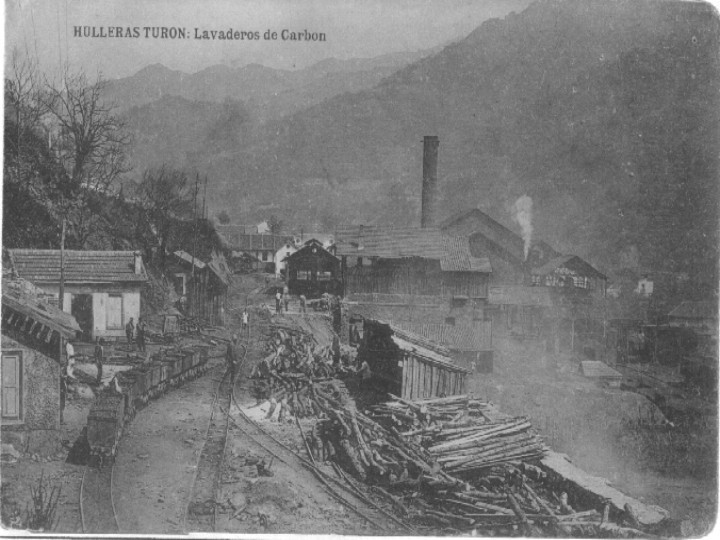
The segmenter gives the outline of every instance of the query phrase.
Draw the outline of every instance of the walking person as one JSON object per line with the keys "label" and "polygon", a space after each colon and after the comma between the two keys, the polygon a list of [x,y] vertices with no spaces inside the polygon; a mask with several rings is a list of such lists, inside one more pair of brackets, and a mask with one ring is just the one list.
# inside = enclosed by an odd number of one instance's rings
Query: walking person
{"label": "walking person", "polygon": [[101,382],[103,370],[104,350],[104,340],[101,338],[96,338],[96,343],[94,351],[94,359],[96,366],[97,370],[96,383],[99,386]]}
{"label": "walking person", "polygon": [[290,299],[289,294],[287,294],[283,293],[283,297],[285,309],[286,314],[287,313],[289,308],[289,303]]}
{"label": "walking person", "polygon": [[75,354],[74,348],[70,341],[66,341],[66,354],[67,360],[66,373],[69,378],[74,379]]}
{"label": "walking person", "polygon": [[144,352],[146,351],[145,344],[145,337],[146,327],[144,322],[142,318],[139,318],[136,329],[136,339],[137,347],[138,351]]}
{"label": "walking person", "polygon": [[306,312],[306,298],[304,294],[301,294],[299,298],[300,302],[300,309],[301,313],[305,314]]}
{"label": "walking person", "polygon": [[242,327],[243,331],[247,332],[248,331],[249,323],[249,316],[247,310],[248,309],[244,309],[242,313]]}
{"label": "walking person", "polygon": [[133,341],[135,330],[134,319],[135,318],[131,317],[125,327],[125,331],[128,345],[132,348]]}
{"label": "walking person", "polygon": [[280,314],[281,310],[281,306],[282,294],[279,289],[278,291],[277,289],[275,297],[276,301],[276,314]]}

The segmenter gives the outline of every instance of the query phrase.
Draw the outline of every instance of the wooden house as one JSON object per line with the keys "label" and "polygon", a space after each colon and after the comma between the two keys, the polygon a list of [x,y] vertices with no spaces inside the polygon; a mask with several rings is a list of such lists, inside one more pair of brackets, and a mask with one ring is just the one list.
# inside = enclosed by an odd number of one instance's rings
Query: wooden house
{"label": "wooden house", "polygon": [[545,242],[536,239],[531,241],[527,258],[525,256],[525,243],[521,236],[512,231],[480,210],[475,208],[451,217],[442,222],[439,226],[443,234],[455,236],[464,236],[468,238],[469,246],[471,255],[477,257],[481,256],[487,257],[493,270],[491,281],[491,285],[520,285],[527,284],[527,273],[528,267],[541,265],[560,254]]}
{"label": "wooden house", "polygon": [[198,318],[210,324],[217,325],[224,325],[224,314],[228,289],[232,273],[223,255],[213,251],[207,263],[183,251],[176,251],[174,255],[174,260],[169,269],[175,279],[175,285],[176,291],[183,300],[179,306],[185,315]]}
{"label": "wooden house", "polygon": [[385,229],[361,226],[356,228],[336,232],[336,253],[340,257],[344,294],[367,293],[400,294],[438,296],[463,300],[487,298],[488,275],[493,271],[487,258],[472,256],[466,238],[446,236],[434,228]]}
{"label": "wooden house", "polygon": [[539,267],[533,267],[531,271],[531,282],[532,286],[551,287],[564,293],[586,293],[605,298],[607,286],[607,277],[578,256],[572,255],[564,255],[553,258]]}
{"label": "wooden house", "polygon": [[[90,340],[96,337],[125,337],[125,323],[132,317],[136,322],[140,315],[141,291],[148,279],[140,253],[131,251],[86,251],[64,250],[64,294],[63,309],[74,316],[80,326],[85,340]],[[11,267],[14,273],[55,296],[59,296],[60,274],[60,250],[10,249],[8,253]]]}
{"label": "wooden house", "polygon": [[337,294],[341,293],[340,270],[340,261],[317,241],[311,239],[301,248],[288,256],[284,261],[287,265],[287,277],[290,293],[297,295],[303,294],[309,298],[315,298],[320,296],[324,293]]}
{"label": "wooden house", "polygon": [[373,375],[377,388],[400,396],[408,400],[447,396],[466,393],[466,378],[470,371],[453,363],[449,350],[418,335],[404,330],[388,322],[366,319],[364,323],[363,338],[358,351],[358,361],[367,361]]}
{"label": "wooden house", "polygon": [[276,255],[282,246],[293,242],[293,237],[288,235],[260,234],[246,234],[246,227],[231,225],[216,225],[215,228],[218,239],[231,264],[234,265],[234,260],[245,255],[250,255],[258,261],[254,270],[258,272],[275,272]]}
{"label": "wooden house", "polygon": [[58,450],[58,432],[60,421],[60,379],[62,371],[62,351],[65,340],[74,339],[81,329],[74,318],[41,298],[36,288],[27,281],[18,279],[3,279],[2,298],[2,354],[0,398],[1,404],[0,412],[3,443],[9,443],[33,453],[49,454]]}

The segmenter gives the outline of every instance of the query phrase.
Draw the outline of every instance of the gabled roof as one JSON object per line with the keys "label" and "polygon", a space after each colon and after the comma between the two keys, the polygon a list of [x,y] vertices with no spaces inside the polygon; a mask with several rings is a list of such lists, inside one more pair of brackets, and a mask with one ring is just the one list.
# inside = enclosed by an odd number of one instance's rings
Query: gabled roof
{"label": "gabled roof", "polygon": [[198,258],[193,256],[185,251],[180,250],[175,252],[174,253],[175,257],[188,264],[192,266],[194,264],[197,269],[202,269],[206,266],[204,262]]}
{"label": "gabled roof", "polygon": [[301,260],[308,257],[319,258],[326,259],[334,263],[339,262],[338,258],[326,249],[318,242],[314,242],[304,245],[303,247],[287,255],[282,261],[288,261]]}
{"label": "gabled roof", "polygon": [[[66,284],[134,282],[147,282],[147,275],[139,253],[131,251],[92,251],[64,250],[64,276]],[[34,283],[58,283],[60,279],[60,250],[10,249],[8,251],[12,267],[18,276]],[[140,257],[140,273],[135,273],[135,257]]]}
{"label": "gabled roof", "polygon": [[684,301],[670,312],[669,315],[671,317],[691,319],[718,319],[718,307],[717,303],[709,301]]}
{"label": "gabled roof", "polygon": [[[519,262],[525,261],[524,248],[524,239],[476,207],[450,217],[440,223],[439,227],[445,234],[454,235],[470,236],[474,234],[481,234],[487,239],[502,249]],[[559,256],[558,252],[545,242],[534,238],[531,242],[531,247],[537,247],[550,257]]]}
{"label": "gabled roof", "polygon": [[[40,298],[42,292],[27,280],[17,279],[3,279],[2,286],[2,300],[3,312],[7,309],[25,316],[40,324],[60,333],[64,338],[73,338],[81,329],[73,316],[48,303]],[[5,319],[5,314],[3,314],[3,322]]]}
{"label": "gabled roof", "polygon": [[243,226],[227,225],[216,225],[215,229],[221,244],[223,248],[236,251],[271,251],[275,252],[288,242],[292,243],[294,237],[290,236],[267,234],[245,234],[245,229]]}
{"label": "gabled roof", "polygon": [[409,332],[441,345],[447,348],[451,351],[480,351],[490,349],[489,336],[484,336],[484,329],[468,324],[449,325],[440,323],[410,323],[400,322],[395,325],[405,331]]}
{"label": "gabled roof", "polygon": [[230,277],[232,273],[224,256],[213,253],[210,260],[207,264],[208,269],[227,287],[230,283]]}
{"label": "gabled roof", "polygon": [[598,277],[603,279],[607,279],[607,277],[578,256],[574,255],[562,255],[552,259],[543,265],[532,270],[532,274],[541,276],[552,273],[557,269],[563,267],[574,270],[586,276]]}
{"label": "gabled roof", "polygon": [[364,226],[337,231],[335,244],[337,256],[377,257],[387,259],[395,259],[416,257],[440,261],[442,271],[492,272],[488,258],[476,258],[471,256],[467,237],[454,237],[444,236],[437,228],[408,228],[384,229],[373,226]]}

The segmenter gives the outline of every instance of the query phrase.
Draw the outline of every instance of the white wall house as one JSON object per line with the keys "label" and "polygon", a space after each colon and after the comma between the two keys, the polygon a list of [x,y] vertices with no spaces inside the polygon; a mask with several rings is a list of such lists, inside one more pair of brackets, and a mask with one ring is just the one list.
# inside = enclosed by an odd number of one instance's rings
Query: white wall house
{"label": "white wall house", "polygon": [[286,267],[286,262],[283,261],[287,256],[297,251],[298,249],[293,242],[288,241],[288,242],[275,252],[275,270],[276,276],[280,276],[282,272]]}
{"label": "white wall house", "polygon": [[[82,329],[84,339],[99,337],[125,337],[124,325],[132,318],[136,323],[140,315],[141,299],[141,290],[147,279],[141,255],[132,251],[86,251],[64,250],[64,293],[63,310],[73,315]],[[8,251],[13,269],[16,274],[55,296],[59,296],[60,272],[60,250],[12,249]]]}

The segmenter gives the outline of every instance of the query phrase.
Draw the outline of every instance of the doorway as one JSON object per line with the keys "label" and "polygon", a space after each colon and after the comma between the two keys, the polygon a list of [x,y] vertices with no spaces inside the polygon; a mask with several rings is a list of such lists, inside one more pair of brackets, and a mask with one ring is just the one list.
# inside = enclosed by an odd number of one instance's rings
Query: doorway
{"label": "doorway", "polygon": [[76,320],[82,331],[82,340],[87,342],[92,341],[93,319],[92,294],[73,294],[71,302],[71,314]]}

